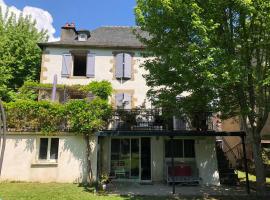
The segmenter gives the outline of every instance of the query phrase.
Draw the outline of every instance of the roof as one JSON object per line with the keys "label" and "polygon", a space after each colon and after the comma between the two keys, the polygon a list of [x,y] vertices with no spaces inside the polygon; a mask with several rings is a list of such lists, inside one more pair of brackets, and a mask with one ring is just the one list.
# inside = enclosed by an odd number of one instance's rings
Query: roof
{"label": "roof", "polygon": [[155,131],[149,130],[137,131],[131,130],[133,131],[124,131],[110,130],[106,130],[104,131],[100,131],[95,134],[98,136],[104,137],[108,136],[112,136],[123,137],[131,136],[146,137],[155,136],[174,137],[180,136],[187,137],[210,137],[225,136],[229,136],[242,137],[246,136],[245,132],[241,131],[233,132],[227,132],[223,131],[219,132],[215,131],[206,131],[186,130],[181,130],[173,131],[159,130]]}
{"label": "roof", "polygon": [[[70,46],[73,47],[88,47],[109,48],[125,48],[138,49],[142,49],[145,47],[138,39],[134,33],[134,32],[140,34],[141,36],[146,38],[149,37],[148,33],[143,31],[138,27],[113,26],[104,26],[91,31],[90,32],[90,38],[86,41],[79,41],[76,39],[65,40],[53,42],[39,43],[40,48],[49,46],[64,47]],[[76,31],[79,32],[81,31]]]}

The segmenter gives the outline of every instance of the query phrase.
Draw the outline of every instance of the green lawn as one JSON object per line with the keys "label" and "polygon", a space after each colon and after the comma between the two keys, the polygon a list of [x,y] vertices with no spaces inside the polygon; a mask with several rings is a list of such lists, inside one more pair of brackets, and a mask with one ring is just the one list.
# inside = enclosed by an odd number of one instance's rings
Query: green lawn
{"label": "green lawn", "polygon": [[[241,181],[245,181],[246,176],[245,173],[246,172],[241,171],[237,171],[238,177],[240,180]],[[256,176],[253,175],[249,173],[249,181],[252,182],[256,182]],[[266,183],[269,184],[270,184],[270,179],[268,176],[266,179]]]}
{"label": "green lawn", "polygon": [[[0,183],[0,199],[3,200],[154,200],[174,200],[172,199],[179,200],[197,200],[206,198],[186,198],[178,197],[174,198],[164,197],[135,197],[121,196],[95,195],[91,193],[86,189],[75,184],[66,184],[52,183],[48,184],[30,183]],[[244,197],[245,198],[234,197],[236,198],[230,197],[224,197],[222,198],[208,198],[207,199],[216,200],[218,199],[223,200],[247,200],[250,198]]]}

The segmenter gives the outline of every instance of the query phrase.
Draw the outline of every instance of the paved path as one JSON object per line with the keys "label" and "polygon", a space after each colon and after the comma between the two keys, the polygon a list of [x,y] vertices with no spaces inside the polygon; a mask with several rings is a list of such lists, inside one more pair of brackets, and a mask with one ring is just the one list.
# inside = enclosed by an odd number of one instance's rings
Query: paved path
{"label": "paved path", "polygon": [[[155,196],[167,196],[172,195],[172,186],[169,186],[164,184],[142,185],[138,183],[113,183],[113,185],[109,185],[108,188],[110,194],[125,195],[130,195]],[[203,197],[212,196],[244,196],[246,195],[245,188],[241,187],[235,187],[237,186],[232,187],[222,186],[181,186],[177,185],[176,188],[176,195],[185,196],[205,196]]]}

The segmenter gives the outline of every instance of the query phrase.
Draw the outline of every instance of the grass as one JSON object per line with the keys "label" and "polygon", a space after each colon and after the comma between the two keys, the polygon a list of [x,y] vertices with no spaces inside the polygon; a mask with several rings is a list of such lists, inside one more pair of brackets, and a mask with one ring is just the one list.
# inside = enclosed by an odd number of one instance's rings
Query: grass
{"label": "grass", "polygon": [[185,197],[187,198],[181,197],[147,197],[137,196],[133,197],[129,196],[115,196],[103,194],[99,194],[95,195],[95,194],[89,192],[89,190],[83,187],[79,187],[75,184],[70,184],[50,183],[46,184],[34,183],[11,183],[5,182],[0,184],[0,199],[3,200],[154,200],[152,199],[159,200],[198,200],[202,199],[221,200],[248,200],[253,198],[241,197],[243,198],[237,197],[231,197],[209,198],[203,198]]}
{"label": "grass", "polygon": [[[244,182],[246,177],[245,172],[241,171],[237,171],[238,177],[240,180],[241,183],[243,181]],[[256,176],[253,175],[249,173],[249,181],[252,182],[256,182]],[[266,179],[266,183],[270,185],[270,179],[268,176]]]}

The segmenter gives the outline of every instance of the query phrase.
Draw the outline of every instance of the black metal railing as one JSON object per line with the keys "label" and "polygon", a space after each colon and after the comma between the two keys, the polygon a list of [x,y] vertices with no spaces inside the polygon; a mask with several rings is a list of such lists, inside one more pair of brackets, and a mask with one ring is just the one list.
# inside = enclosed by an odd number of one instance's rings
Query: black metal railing
{"label": "black metal railing", "polygon": [[108,128],[110,130],[195,130],[200,131],[215,130],[215,120],[211,112],[204,113],[194,112],[191,116],[173,117],[169,117],[162,112],[162,109],[118,109],[115,110],[110,124]]}
{"label": "black metal railing", "polygon": [[169,120],[167,120],[163,117],[161,109],[119,109],[115,110],[110,123],[109,128],[111,130],[164,130],[168,129],[167,122]]}

